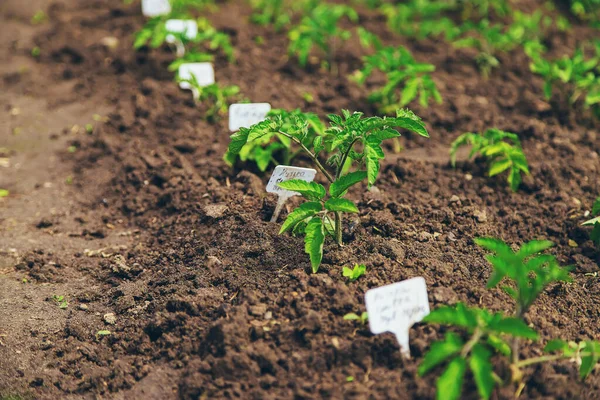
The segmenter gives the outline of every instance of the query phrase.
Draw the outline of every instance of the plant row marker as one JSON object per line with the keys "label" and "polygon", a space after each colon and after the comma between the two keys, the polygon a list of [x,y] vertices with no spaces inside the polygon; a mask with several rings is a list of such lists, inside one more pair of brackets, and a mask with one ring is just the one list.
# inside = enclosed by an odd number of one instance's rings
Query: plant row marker
{"label": "plant row marker", "polygon": [[410,279],[368,290],[365,294],[365,304],[367,310],[370,330],[374,334],[389,332],[395,334],[402,354],[410,358],[409,337],[409,330],[413,324],[421,321],[430,311],[426,283],[423,277],[416,277]]}
{"label": "plant row marker", "polygon": [[300,193],[283,189],[278,186],[279,183],[292,179],[299,179],[307,182],[311,182],[314,180],[317,171],[315,169],[290,166],[279,165],[275,167],[272,175],[267,184],[266,191],[269,193],[274,193],[278,195],[278,201],[273,215],[270,222],[276,222],[284,204],[289,198],[300,194]]}
{"label": "plant row marker", "polygon": [[154,17],[171,13],[171,6],[169,0],[142,0],[142,12],[144,16],[149,17]]}
{"label": "plant row marker", "polygon": [[194,20],[169,19],[165,23],[165,28],[168,33],[165,39],[167,43],[176,45],[176,54],[179,59],[185,55],[185,48],[183,42],[173,34],[179,34],[190,40],[194,40],[198,34],[198,29],[197,22]]}
{"label": "plant row marker", "polygon": [[229,106],[229,130],[233,132],[237,131],[241,128],[247,128],[264,120],[271,109],[271,105],[268,103],[236,103]]}
{"label": "plant row marker", "polygon": [[199,91],[188,82],[183,81],[195,77],[200,87],[208,86],[215,83],[215,76],[212,64],[207,62],[201,63],[186,63],[181,65],[178,71],[179,77],[182,81],[178,82],[181,89],[188,89],[192,91],[195,100],[199,99]]}

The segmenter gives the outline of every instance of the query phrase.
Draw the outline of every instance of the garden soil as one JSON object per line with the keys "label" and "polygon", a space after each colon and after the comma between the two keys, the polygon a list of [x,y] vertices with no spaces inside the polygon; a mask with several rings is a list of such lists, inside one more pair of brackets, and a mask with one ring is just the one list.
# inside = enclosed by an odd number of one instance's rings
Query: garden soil
{"label": "garden soil", "polygon": [[[600,189],[600,137],[597,123],[582,106],[568,107],[561,95],[544,102],[541,79],[529,73],[527,57],[519,51],[501,57],[502,67],[483,80],[469,50],[457,50],[438,40],[410,41],[388,33],[383,17],[362,9],[360,23],[381,36],[386,44],[405,44],[418,60],[433,63],[437,67],[434,78],[445,101],[440,105],[412,108],[426,123],[432,137],[403,136],[398,154],[390,145],[376,187],[367,192],[360,188],[350,192],[361,212],[346,219],[343,249],[327,242],[321,270],[313,275],[300,238],[278,234],[279,225],[269,222],[276,200],[264,190],[268,176],[249,166],[228,167],[221,161],[229,140],[226,118],[211,125],[202,119],[203,105],[195,106],[190,93],[179,89],[167,67],[174,55],[168,48],[132,50],[132,35],[145,23],[137,4],[125,5],[119,0],[65,0],[53,2],[4,0],[0,6],[1,63],[0,98],[0,187],[10,190],[10,197],[0,200],[0,395],[8,398],[63,399],[317,399],[429,399],[435,396],[435,374],[422,378],[415,373],[422,356],[446,329],[420,324],[410,330],[412,359],[402,358],[393,334],[371,335],[367,327],[342,318],[346,313],[364,311],[364,294],[367,289],[421,275],[427,282],[431,307],[460,302],[509,313],[515,305],[505,293],[484,287],[492,269],[472,239],[481,236],[497,236],[516,246],[531,239],[549,239],[557,245],[551,250],[563,265],[572,265],[572,282],[551,285],[525,316],[541,333],[539,342],[524,342],[523,355],[539,356],[546,340],[558,337],[571,340],[600,339],[600,300],[599,253],[589,239],[589,230],[580,226]],[[361,88],[347,79],[365,53],[354,39],[336,49],[334,71],[324,71],[314,62],[305,69],[286,56],[287,36],[248,23],[249,8],[245,3],[229,0],[207,17],[220,29],[231,35],[238,60],[232,64],[218,56],[214,63],[218,83],[239,85],[243,94],[254,102],[270,102],[273,107],[311,111],[322,116],[345,109],[376,113],[365,99],[378,78]],[[460,155],[456,170],[449,164],[448,146],[461,132],[479,132],[492,126],[519,134],[532,170],[517,193],[511,193],[503,177],[488,178],[485,162]],[[600,399],[600,370],[581,383],[574,363],[559,362],[526,368],[521,398]],[[552,32],[547,42],[551,55],[570,54],[579,42],[595,34],[574,21],[571,33]],[[347,283],[340,270],[355,263],[367,264],[367,274],[356,282]],[[496,399],[514,398],[515,387],[509,385],[493,394]],[[33,26],[29,20],[38,8],[46,11],[48,20]],[[528,12],[541,5],[524,0],[517,7]],[[501,360],[496,360],[500,376],[509,379],[509,371]],[[61,309],[52,296],[65,296],[68,306]],[[474,386],[468,383],[465,398],[476,398]],[[30,56],[33,46],[41,50],[38,58]],[[297,164],[310,167],[309,161],[301,158]]]}

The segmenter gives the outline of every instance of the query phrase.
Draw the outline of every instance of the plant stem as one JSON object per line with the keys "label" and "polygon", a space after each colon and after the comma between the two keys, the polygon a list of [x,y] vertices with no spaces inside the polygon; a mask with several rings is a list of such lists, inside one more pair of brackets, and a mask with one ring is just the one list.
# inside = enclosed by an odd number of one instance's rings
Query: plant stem
{"label": "plant stem", "polygon": [[337,211],[335,213],[334,211],[335,219],[335,239],[339,247],[343,246],[342,231],[342,217],[341,212]]}
{"label": "plant stem", "polygon": [[318,168],[326,177],[330,183],[334,183],[334,179],[328,171],[324,167],[320,162],[315,154],[312,153],[300,140],[293,136],[284,132],[279,131],[279,133],[289,138],[298,144],[309,156],[313,161]]}
{"label": "plant stem", "polygon": [[[517,365],[519,361],[519,356],[520,338],[514,336],[511,345],[511,354],[512,364]],[[523,308],[519,302],[517,301],[516,311],[515,313],[515,317],[521,320],[524,312]]]}
{"label": "plant stem", "polygon": [[558,360],[562,358],[568,358],[561,354],[557,355],[548,355],[537,357],[527,359],[514,363],[514,365],[518,368],[520,368],[534,364],[539,363]]}
{"label": "plant stem", "polygon": [[343,155],[337,169],[335,178],[337,179],[335,180],[339,179],[343,170],[344,165],[348,157],[350,152],[352,149],[354,145],[359,139],[360,138],[355,138],[351,143],[346,151]]}
{"label": "plant stem", "polygon": [[479,341],[483,335],[483,331],[479,328],[476,328],[470,340],[466,343],[461,352],[461,355],[463,358],[467,356],[472,349]]}

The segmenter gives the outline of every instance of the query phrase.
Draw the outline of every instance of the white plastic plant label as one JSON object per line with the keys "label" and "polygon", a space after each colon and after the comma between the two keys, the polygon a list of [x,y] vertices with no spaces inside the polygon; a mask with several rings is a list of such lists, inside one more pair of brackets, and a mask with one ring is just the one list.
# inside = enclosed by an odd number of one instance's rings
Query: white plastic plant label
{"label": "white plastic plant label", "polygon": [[171,6],[169,0],[142,0],[142,12],[144,16],[149,17],[154,17],[171,13]]}
{"label": "white plastic plant label", "polygon": [[[191,79],[193,75],[201,87],[207,86],[215,83],[214,69],[211,63],[188,63],[180,65],[178,72],[179,78],[181,80]],[[198,98],[197,90],[188,82],[180,81],[179,84],[180,88],[192,90],[194,98]]]}
{"label": "white plastic plant label", "polygon": [[175,43],[176,37],[172,34],[181,34],[185,36],[185,38],[192,40],[195,39],[198,33],[198,29],[197,24],[195,20],[190,20],[170,19],[165,22],[165,28],[168,33],[165,40],[169,43]]}
{"label": "white plastic plant label", "polygon": [[267,192],[278,194],[278,201],[271,222],[275,222],[277,219],[287,199],[300,193],[283,189],[278,186],[279,183],[292,179],[300,179],[309,182],[314,180],[317,171],[314,169],[290,166],[277,165],[266,187]]}
{"label": "white plastic plant label", "polygon": [[413,324],[421,321],[430,311],[426,283],[423,277],[416,277],[407,280],[369,290],[365,293],[365,302],[367,310],[370,329],[373,334],[388,332],[395,334],[404,356],[410,357],[409,340],[409,330]]}
{"label": "white plastic plant label", "polygon": [[267,114],[271,109],[271,105],[268,103],[236,103],[229,106],[229,130],[232,132],[238,131],[242,127],[246,128],[264,120]]}

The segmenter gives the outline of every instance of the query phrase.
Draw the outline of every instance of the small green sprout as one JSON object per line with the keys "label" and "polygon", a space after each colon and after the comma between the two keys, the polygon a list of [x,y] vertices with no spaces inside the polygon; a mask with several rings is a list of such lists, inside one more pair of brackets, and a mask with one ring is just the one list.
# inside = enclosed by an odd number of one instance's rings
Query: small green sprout
{"label": "small green sprout", "polygon": [[9,190],[5,189],[1,189],[0,187],[0,198],[8,197],[10,193]]}
{"label": "small green sprout", "polygon": [[58,305],[60,309],[66,309],[68,306],[68,302],[63,295],[53,295],[52,298],[53,301]]}
{"label": "small green sprout", "polygon": [[48,17],[46,13],[42,10],[38,10],[32,17],[31,20],[31,24],[36,25],[44,23],[48,21]]}
{"label": "small green sprout", "polygon": [[366,273],[366,266],[363,264],[356,264],[352,269],[348,267],[344,266],[343,269],[343,276],[348,278],[350,282],[354,282]]}
{"label": "small green sprout", "polygon": [[367,78],[371,76],[376,69],[385,74],[386,82],[382,87],[372,92],[369,96],[369,101],[378,104],[381,113],[389,113],[410,103],[418,97],[421,106],[427,107],[431,98],[439,104],[443,101],[430,74],[435,70],[435,65],[417,62],[406,48],[401,46],[396,48],[392,47],[386,47],[379,50],[374,54],[363,58],[364,67],[353,76],[359,84],[364,84]]}
{"label": "small green sprout", "polygon": [[96,334],[96,339],[98,339],[103,336],[108,336],[112,334],[112,332],[108,330],[98,330]]}
{"label": "small green sprout", "polygon": [[41,52],[41,51],[40,47],[36,46],[32,48],[31,53],[32,57],[34,57],[36,58],[40,56]]}
{"label": "small green sprout", "polygon": [[591,219],[584,222],[582,225],[587,226],[594,226],[590,235],[590,238],[596,246],[600,247],[600,196],[595,201],[592,208],[591,214],[594,218]]}
{"label": "small green sprout", "polygon": [[352,376],[347,376],[346,378],[346,382],[348,382],[349,383],[354,381],[356,379]]}
{"label": "small green sprout", "polygon": [[521,176],[522,172],[529,176],[529,170],[527,160],[521,146],[518,136],[514,133],[506,132],[494,128],[478,134],[472,133],[464,133],[452,142],[450,152],[452,166],[455,167],[456,161],[456,153],[460,147],[468,145],[472,146],[469,158],[479,154],[487,158],[490,164],[489,171],[489,177],[491,177],[509,170],[507,180],[512,190],[516,192],[522,180]]}
{"label": "small green sprout", "polygon": [[306,66],[310,55],[314,47],[321,49],[327,56],[327,61],[330,68],[332,67],[334,58],[336,41],[344,41],[349,39],[351,35],[350,31],[342,29],[339,25],[342,18],[347,17],[350,21],[355,22],[358,20],[358,15],[355,10],[348,6],[336,4],[320,4],[309,12],[309,14],[303,17],[299,25],[292,28],[289,33],[290,43],[288,49],[289,54],[297,57],[301,66]]}
{"label": "small green sprout", "polygon": [[[236,156],[245,145],[268,135],[280,135],[296,143],[311,160],[328,181],[329,189],[319,183],[293,179],[279,183],[279,187],[285,190],[297,192],[308,200],[290,213],[281,228],[280,234],[289,230],[305,234],[305,252],[309,255],[313,272],[317,272],[323,256],[323,248],[326,236],[332,236],[338,245],[342,247],[342,213],[358,213],[358,209],[353,201],[345,198],[348,189],[366,180],[369,188],[374,185],[380,171],[380,162],[385,156],[382,146],[384,140],[400,137],[399,128],[406,129],[424,137],[429,137],[424,122],[410,110],[397,110],[396,117],[363,117],[363,113],[342,110],[342,115],[329,114],[329,127],[322,136],[315,137],[311,143],[306,140],[309,129],[308,121],[296,117],[292,119],[292,123],[286,126],[282,118],[268,119],[232,135],[228,153]],[[321,152],[326,152],[329,157],[326,164],[334,168],[332,172],[328,171],[318,159]],[[358,167],[354,172],[347,172],[354,165]]]}
{"label": "small green sprout", "polygon": [[368,314],[367,312],[363,312],[359,315],[355,313],[349,313],[345,315],[344,315],[343,319],[346,320],[353,321],[357,321],[363,326],[367,324],[368,320]]}
{"label": "small green sprout", "polygon": [[254,23],[263,26],[273,25],[276,31],[279,31],[291,22],[291,16],[288,10],[290,7],[286,7],[285,0],[251,0],[251,4],[253,11],[250,19]]}
{"label": "small green sprout", "polygon": [[73,145],[72,145],[68,147],[67,150],[70,153],[75,153],[77,151],[77,147]]}

